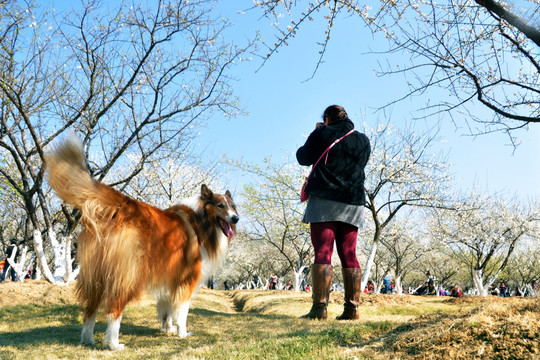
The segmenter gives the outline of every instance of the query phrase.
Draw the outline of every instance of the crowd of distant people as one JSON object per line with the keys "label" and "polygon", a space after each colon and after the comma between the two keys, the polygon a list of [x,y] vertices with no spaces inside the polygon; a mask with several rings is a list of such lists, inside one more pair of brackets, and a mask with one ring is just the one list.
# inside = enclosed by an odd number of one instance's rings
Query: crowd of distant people
{"label": "crowd of distant people", "polygon": [[[465,295],[475,295],[475,289],[469,289],[463,290],[460,286],[455,284],[449,287],[446,287],[436,283],[437,278],[429,273],[426,273],[426,280],[415,288],[402,289],[402,293],[406,294],[428,296],[446,296],[459,298]],[[227,279],[224,283],[225,290],[238,289],[257,289],[280,290],[294,290],[294,285],[291,280],[283,281],[275,274],[271,274],[265,285],[255,274],[252,281],[245,284],[241,284],[233,287]],[[499,284],[492,286],[489,290],[489,294],[502,297],[519,296],[535,296],[535,292],[527,289],[522,291],[517,287],[512,291],[507,287],[505,282],[501,281]],[[389,273],[383,279],[380,287],[377,292],[375,282],[370,279],[365,286],[363,292],[367,294],[375,293],[386,294],[398,293],[395,287],[395,283],[391,278]],[[307,274],[304,274],[299,284],[300,291],[311,291],[311,286],[306,282]],[[343,286],[339,283],[334,283],[331,287],[331,291],[343,291]],[[533,289],[537,288],[537,285],[532,285]]]}
{"label": "crowd of distant people", "polygon": [[[457,285],[447,288],[440,286],[435,287],[435,280],[437,279],[428,272],[427,277],[424,283],[420,284],[414,289],[406,290],[402,288],[402,293],[406,294],[436,296],[440,296],[463,297],[464,291]],[[260,288],[266,288],[270,290],[294,290],[294,286],[292,281],[280,282],[279,278],[276,274],[272,274],[268,279],[267,284],[263,284],[258,275],[254,274],[251,282],[245,285],[237,286],[233,286],[227,279],[223,283],[223,287],[226,291],[235,288],[245,288],[249,289]],[[0,282],[4,282],[6,279],[17,280],[17,276],[15,271],[7,260],[13,256],[14,261],[17,263],[18,251],[16,239],[12,239],[9,246],[6,251],[4,260],[0,261]],[[504,281],[500,281],[498,285],[491,286],[488,291],[490,295],[502,297],[519,296],[535,296],[534,289],[539,287],[534,283],[531,288],[521,289],[517,287],[512,291],[509,289]],[[386,274],[379,289],[379,293],[384,294],[396,293],[395,284],[391,279],[390,274]],[[306,267],[303,273],[302,279],[299,285],[300,291],[311,291],[311,285],[307,283],[309,268]],[[369,280],[364,289],[364,293],[376,293],[375,284],[372,280]],[[35,279],[35,268],[29,270],[24,279]],[[216,283],[212,278],[207,283],[208,288],[212,289],[216,288]],[[342,290],[341,284],[332,284],[332,290]],[[472,294],[475,292],[468,289],[467,294]]]}

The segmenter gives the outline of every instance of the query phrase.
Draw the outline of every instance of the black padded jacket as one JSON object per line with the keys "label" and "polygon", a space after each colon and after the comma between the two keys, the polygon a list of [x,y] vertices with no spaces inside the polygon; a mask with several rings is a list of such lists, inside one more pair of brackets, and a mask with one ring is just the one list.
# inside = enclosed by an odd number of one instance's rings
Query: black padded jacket
{"label": "black padded jacket", "polygon": [[[325,164],[326,154],[321,160],[310,175],[306,189],[307,193],[326,199],[357,205],[364,205],[366,201],[364,187],[365,175],[364,169],[368,161],[371,151],[369,139],[365,134],[355,131],[334,146],[328,153],[327,160]],[[297,150],[296,155],[299,164],[306,166],[315,164],[323,152],[335,141],[354,128],[352,121],[348,119],[339,119],[328,125],[323,125],[315,129],[309,136],[304,145]]]}

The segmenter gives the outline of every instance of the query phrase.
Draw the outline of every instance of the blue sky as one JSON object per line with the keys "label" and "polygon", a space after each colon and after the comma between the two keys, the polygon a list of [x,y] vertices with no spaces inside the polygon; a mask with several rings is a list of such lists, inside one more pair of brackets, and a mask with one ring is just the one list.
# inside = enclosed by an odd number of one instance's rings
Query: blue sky
{"label": "blue sky", "polygon": [[[421,106],[424,99],[405,100],[387,111],[386,115],[374,112],[375,108],[402,96],[406,90],[406,78],[401,76],[392,78],[379,78],[374,73],[378,62],[404,63],[406,59],[370,54],[369,50],[383,50],[387,43],[379,41],[363,28],[359,19],[345,18],[337,22],[324,61],[312,80],[304,81],[311,77],[316,64],[319,48],[317,42],[323,38],[325,26],[323,22],[314,22],[302,29],[298,36],[276,54],[260,70],[261,60],[255,57],[252,62],[239,65],[235,70],[237,80],[234,84],[236,93],[248,115],[229,120],[218,116],[210,121],[201,131],[199,145],[207,149],[207,153],[215,155],[225,154],[229,157],[257,163],[269,156],[278,161],[289,153],[294,153],[305,140],[305,136],[311,132],[326,106],[336,104],[343,105],[358,128],[363,121],[370,125],[388,119],[398,127],[411,126],[411,112]],[[456,187],[464,190],[469,189],[492,194],[498,193],[511,197],[516,195],[524,200],[529,197],[540,197],[540,141],[540,126],[533,127],[530,131],[517,133],[524,142],[515,150],[509,146],[506,135],[497,133],[474,138],[462,135],[465,131],[457,130],[445,119],[439,136],[447,141],[432,150],[448,153],[448,161],[453,164],[452,171],[457,178]],[[223,14],[231,19],[234,25],[230,35],[238,41],[254,37],[255,30],[259,30],[264,40],[270,42],[275,33],[268,19],[260,19],[260,13],[255,10],[239,15],[235,13],[250,6],[251,0],[221,1]],[[426,124],[416,123],[416,127],[420,133]],[[231,187],[240,187],[242,179],[238,179]],[[428,93],[435,102],[437,93]]]}

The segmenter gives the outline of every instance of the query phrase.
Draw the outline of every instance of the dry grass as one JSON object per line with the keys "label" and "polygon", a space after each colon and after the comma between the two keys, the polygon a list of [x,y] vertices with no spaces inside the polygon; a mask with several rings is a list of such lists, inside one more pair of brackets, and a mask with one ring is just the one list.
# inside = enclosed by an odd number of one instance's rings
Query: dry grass
{"label": "dry grass", "polygon": [[[96,328],[97,347],[78,346],[82,315],[70,287],[53,286],[44,282],[29,282],[22,284],[0,283],[0,359],[241,359],[509,359],[540,359],[539,337],[540,299],[473,297],[460,299],[385,295],[362,295],[361,319],[357,321],[311,321],[297,318],[310,309],[310,294],[281,291],[213,291],[202,289],[193,301],[188,321],[188,330],[194,332],[194,336],[184,339],[160,333],[155,311],[155,301],[148,296],[127,308],[123,319],[120,338],[128,348],[122,352],[114,352],[104,349],[101,344],[106,324],[104,318],[99,319]],[[342,293],[332,293],[329,306],[329,316],[334,319],[342,310]]]}

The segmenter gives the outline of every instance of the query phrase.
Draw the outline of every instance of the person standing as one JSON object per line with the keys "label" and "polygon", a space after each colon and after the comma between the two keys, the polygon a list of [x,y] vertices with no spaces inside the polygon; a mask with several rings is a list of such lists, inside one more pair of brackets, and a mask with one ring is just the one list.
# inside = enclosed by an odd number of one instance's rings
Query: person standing
{"label": "person standing", "polygon": [[390,294],[391,292],[390,273],[387,273],[383,279],[383,288],[381,292],[381,293],[386,294]]}
{"label": "person standing", "polygon": [[273,274],[271,277],[271,288],[272,290],[276,290],[277,289],[278,277],[276,274]]}
{"label": "person standing", "polygon": [[14,238],[10,240],[10,246],[7,248],[4,268],[1,277],[0,281],[2,282],[5,281],[5,277],[9,267],[12,281],[16,281],[16,274],[15,270],[8,261],[12,256],[14,256],[13,261],[16,262],[19,254],[18,253],[17,242]]}
{"label": "person standing", "polygon": [[327,319],[327,307],[333,270],[331,259],[335,241],[342,268],[345,293],[344,311],[337,320],[358,319],[361,270],[356,254],[356,245],[358,229],[363,226],[363,210],[366,203],[364,186],[365,176],[364,170],[371,152],[370,142],[366,135],[354,130],[354,126],[343,107],[331,104],[323,113],[323,123],[317,123],[315,129],[309,136],[304,145],[297,150],[296,155],[298,163],[305,166],[313,165],[305,190],[309,197],[303,221],[310,224],[311,238],[315,254],[314,262],[311,268],[313,291],[313,303],[310,312],[301,318]]}
{"label": "person standing", "polygon": [[507,288],[504,282],[502,282],[501,281],[499,291],[500,289],[499,296],[502,297],[508,297],[507,290]]}

